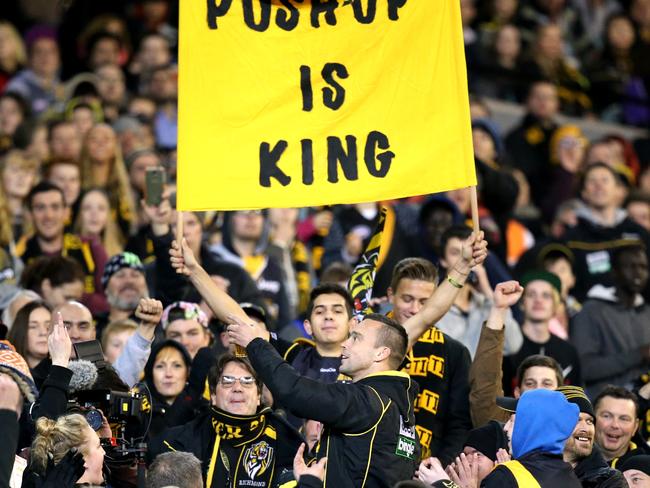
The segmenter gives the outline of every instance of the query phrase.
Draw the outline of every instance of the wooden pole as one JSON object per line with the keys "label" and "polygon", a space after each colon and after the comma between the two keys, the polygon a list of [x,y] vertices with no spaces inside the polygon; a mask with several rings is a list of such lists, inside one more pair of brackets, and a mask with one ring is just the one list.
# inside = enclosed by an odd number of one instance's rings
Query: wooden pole
{"label": "wooden pole", "polygon": [[176,236],[176,240],[180,250],[183,236],[183,212],[181,211],[177,211],[177,215]]}
{"label": "wooden pole", "polygon": [[477,187],[475,186],[470,186],[471,210],[473,226],[473,230],[476,235],[480,232],[479,219],[478,204]]}

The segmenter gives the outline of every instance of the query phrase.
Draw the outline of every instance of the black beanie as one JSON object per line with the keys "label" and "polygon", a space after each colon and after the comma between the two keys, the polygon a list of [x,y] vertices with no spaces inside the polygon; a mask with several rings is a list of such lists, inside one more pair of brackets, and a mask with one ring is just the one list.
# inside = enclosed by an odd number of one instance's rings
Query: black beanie
{"label": "black beanie", "polygon": [[497,461],[497,451],[502,448],[508,451],[508,440],[501,424],[497,421],[491,420],[488,424],[470,431],[467,440],[464,445],[475,449],[493,461]]}
{"label": "black beanie", "polygon": [[586,395],[583,388],[577,386],[567,385],[557,387],[557,390],[563,394],[569,402],[578,405],[580,413],[586,413],[595,419],[592,403]]}
{"label": "black beanie", "polygon": [[650,455],[633,455],[617,466],[617,469],[622,472],[634,469],[642,472],[646,474],[650,475]]}

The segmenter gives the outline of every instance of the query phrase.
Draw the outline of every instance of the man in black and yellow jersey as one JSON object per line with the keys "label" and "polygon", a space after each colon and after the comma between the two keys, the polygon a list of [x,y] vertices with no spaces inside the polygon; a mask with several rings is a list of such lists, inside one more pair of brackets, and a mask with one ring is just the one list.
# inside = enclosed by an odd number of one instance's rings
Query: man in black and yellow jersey
{"label": "man in black and yellow jersey", "polygon": [[[170,252],[172,265],[180,273],[186,274],[219,318],[230,323],[228,331],[232,341],[241,346],[248,346],[247,351],[253,365],[278,402],[284,405],[296,416],[317,420],[324,424],[324,431],[316,451],[319,458],[327,456],[329,461],[324,486],[388,486],[412,476],[419,458],[420,447],[417,438],[413,408],[417,387],[404,372],[395,371],[400,367],[407,349],[429,325],[448,310],[458,289],[451,281],[464,280],[464,276],[454,269],[450,281],[442,284],[420,313],[408,318],[403,326],[382,315],[370,315],[358,325],[353,326],[351,335],[342,345],[340,372],[351,377],[352,383],[325,384],[302,376],[281,358],[274,348],[264,340],[268,335],[256,327],[249,326],[251,322],[236,302],[218,288],[196,261],[189,247],[183,242],[181,251],[175,242]],[[468,269],[486,256],[485,243],[480,239],[471,238],[464,244],[463,261]]]}

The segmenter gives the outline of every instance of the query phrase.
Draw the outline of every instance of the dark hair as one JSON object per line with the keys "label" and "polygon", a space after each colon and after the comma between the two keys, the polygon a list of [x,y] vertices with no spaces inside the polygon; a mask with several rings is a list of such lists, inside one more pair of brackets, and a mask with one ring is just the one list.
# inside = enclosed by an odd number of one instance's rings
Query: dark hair
{"label": "dark hair", "polygon": [[118,35],[112,32],[106,31],[99,31],[91,36],[87,43],[87,53],[90,55],[98,43],[104,39],[108,39],[112,40],[117,43],[119,49],[123,48],[123,42],[122,38]]}
{"label": "dark hair", "polygon": [[532,355],[527,357],[522,361],[517,369],[517,383],[520,388],[526,371],[532,367],[545,367],[554,370],[556,377],[558,387],[564,383],[563,373],[560,365],[554,358],[538,354],[536,355]]}
{"label": "dark hair", "polygon": [[412,257],[403,259],[396,264],[393,270],[391,282],[391,289],[396,293],[399,283],[404,279],[419,280],[433,283],[437,283],[438,279],[438,273],[436,267],[428,260],[421,258]]}
{"label": "dark hair", "polygon": [[32,210],[33,200],[36,195],[42,193],[53,192],[51,191],[58,192],[65,207],[65,200],[63,191],[57,186],[47,181],[42,181],[34,186],[30,191],[26,198],[27,205],[30,211]]}
{"label": "dark hair", "polygon": [[638,190],[632,190],[629,194],[625,201],[624,206],[625,207],[632,203],[643,203],[650,206],[650,193]]}
{"label": "dark hair", "polygon": [[455,224],[449,228],[442,234],[441,241],[441,249],[444,251],[446,248],[447,244],[450,239],[455,238],[459,239],[463,241],[470,237],[472,233],[472,229],[466,225],[462,224]]}
{"label": "dark hair", "polygon": [[7,335],[7,340],[12,343],[19,354],[26,358],[27,353],[28,341],[27,339],[29,327],[29,318],[32,312],[37,309],[43,308],[51,312],[51,309],[42,301],[38,300],[36,301],[29,302],[19,309],[16,315],[11,328]]}
{"label": "dark hair", "polygon": [[48,141],[51,142],[53,133],[58,127],[63,126],[67,126],[74,127],[74,123],[66,119],[61,118],[57,118],[52,120],[47,123],[48,133]]}
{"label": "dark hair", "polygon": [[9,91],[0,95],[0,100],[5,99],[10,99],[14,101],[18,105],[24,119],[28,119],[31,115],[31,109],[29,104],[24,97],[20,94],[16,92]]}
{"label": "dark hair", "polygon": [[351,318],[354,310],[354,303],[348,291],[340,285],[335,283],[321,283],[313,288],[310,293],[310,297],[306,312],[307,319],[310,319],[313,311],[315,299],[325,294],[335,294],[344,298],[347,313],[349,318]]}
{"label": "dark hair", "polygon": [[75,260],[71,258],[63,256],[51,256],[53,257],[42,256],[31,262],[25,269],[22,274],[20,283],[23,288],[30,289],[40,294],[42,290],[42,283],[45,279],[49,279],[51,287],[58,287],[65,284],[79,281],[85,283],[85,274],[80,264]]}
{"label": "dark hair", "polygon": [[228,364],[233,362],[237,363],[248,371],[255,378],[258,391],[261,395],[263,383],[256,373],[248,358],[236,356],[230,353],[224,353],[218,360],[216,365],[211,368],[208,373],[208,384],[210,392],[216,391],[217,384],[222,375],[225,368]]}
{"label": "dark hair", "polygon": [[615,248],[612,252],[611,259],[612,269],[617,270],[623,257],[624,256],[630,254],[645,254],[646,250],[645,246],[643,242],[639,240],[632,240],[628,244]]}
{"label": "dark hair", "polygon": [[603,162],[595,162],[588,165],[585,169],[583,173],[582,177],[580,181],[580,189],[581,193],[584,189],[588,175],[594,170],[600,168],[608,170],[613,177],[615,181],[618,186],[624,186],[623,180],[621,175],[613,168],[607,164]]}
{"label": "dark hair", "polygon": [[640,410],[640,405],[638,396],[633,392],[623,387],[609,384],[605,386],[603,390],[597,395],[593,403],[594,412],[597,412],[599,404],[603,398],[608,397],[624,400],[631,400],[634,404],[636,417],[639,418]]}
{"label": "dark hair", "polygon": [[388,347],[391,351],[389,362],[392,369],[398,369],[406,356],[408,345],[408,335],[404,327],[394,320],[384,315],[375,313],[364,316],[364,320],[370,320],[381,323],[382,326],[377,335],[375,347],[383,346]]}

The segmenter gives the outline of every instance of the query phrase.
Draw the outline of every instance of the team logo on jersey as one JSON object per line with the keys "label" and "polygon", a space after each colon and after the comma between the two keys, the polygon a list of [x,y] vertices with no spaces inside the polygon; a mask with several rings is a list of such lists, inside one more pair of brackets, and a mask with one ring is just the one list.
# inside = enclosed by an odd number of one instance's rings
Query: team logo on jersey
{"label": "team logo on jersey", "polygon": [[273,448],[264,440],[253,445],[246,450],[244,454],[243,463],[245,471],[251,479],[263,474],[273,462]]}

